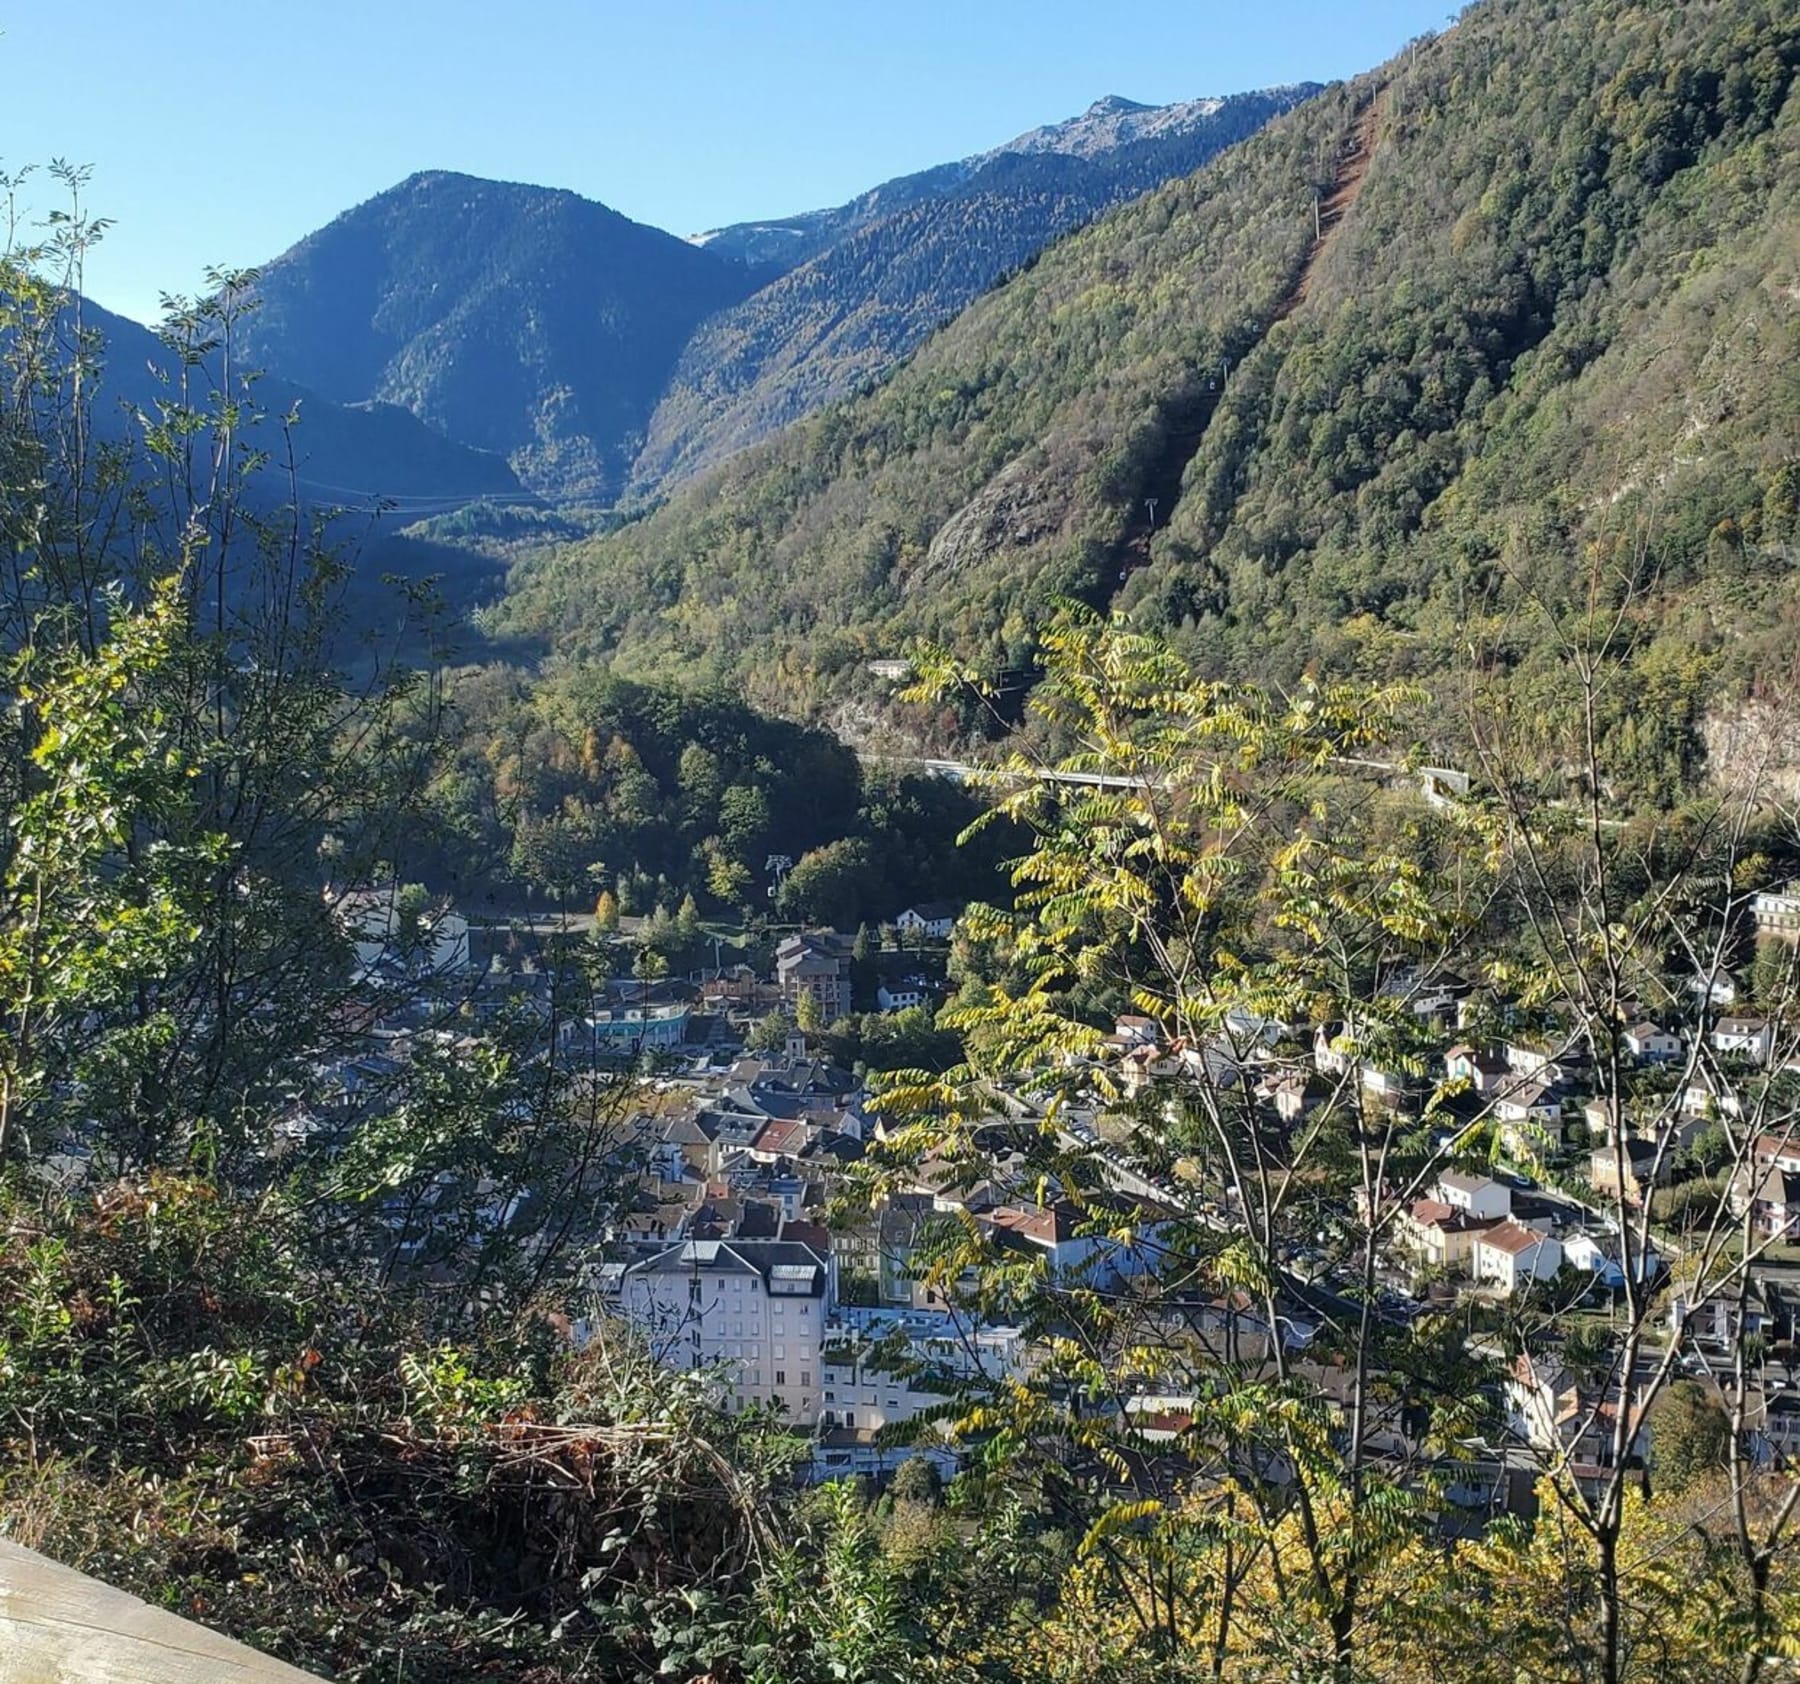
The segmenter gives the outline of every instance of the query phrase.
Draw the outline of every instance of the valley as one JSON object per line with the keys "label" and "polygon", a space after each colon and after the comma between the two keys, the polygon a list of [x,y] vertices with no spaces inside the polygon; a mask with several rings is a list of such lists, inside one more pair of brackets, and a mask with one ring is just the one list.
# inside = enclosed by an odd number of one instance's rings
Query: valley
{"label": "valley", "polygon": [[[179,223],[239,162],[215,131],[165,114],[171,84],[282,114],[280,167],[255,151],[255,192],[304,194],[313,231],[257,269],[214,269],[150,331],[85,296],[112,224],[83,165],[2,173],[0,346],[0,1678],[324,1678],[373,1684],[1778,1684],[1800,1659],[1800,18],[1777,0],[1481,0],[1407,41],[1402,6],[991,10],[520,4],[499,21],[448,0],[422,28],[324,0],[316,16],[112,17],[103,51],[21,18],[13,103],[93,130],[133,211]],[[688,235],[513,173],[588,182],[629,207],[698,207]],[[241,191],[228,225],[291,231]]]}

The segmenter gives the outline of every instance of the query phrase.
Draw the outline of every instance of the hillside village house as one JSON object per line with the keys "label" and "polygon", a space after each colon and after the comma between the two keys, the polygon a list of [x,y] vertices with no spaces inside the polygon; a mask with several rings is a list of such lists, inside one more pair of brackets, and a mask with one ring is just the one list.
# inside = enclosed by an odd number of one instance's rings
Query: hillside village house
{"label": "hillside village house", "polygon": [[838,1306],[828,1323],[823,1356],[821,1426],[873,1430],[903,1422],[945,1401],[941,1385],[920,1384],[925,1375],[897,1372],[895,1365],[882,1359],[886,1346],[902,1342],[912,1362],[920,1363],[932,1377],[982,1375],[991,1379],[1022,1377],[1030,1366],[1029,1340],[1020,1327],[976,1325],[945,1309]]}
{"label": "hillside village house", "polygon": [[1742,1165],[1733,1177],[1728,1196],[1732,1214],[1741,1220],[1748,1213],[1755,1233],[1766,1239],[1800,1239],[1800,1141],[1765,1135],[1758,1138],[1752,1148],[1750,1163]]}
{"label": "hillside village house", "polygon": [[[1125,1242],[1094,1230],[1098,1211],[1088,1216],[1071,1205],[1059,1202],[1046,1206],[1018,1203],[994,1207],[976,1219],[1002,1248],[1044,1259],[1053,1278],[1080,1277],[1085,1284],[1110,1287],[1151,1271],[1162,1250],[1162,1224],[1154,1220],[1135,1220],[1132,1241]],[[1141,1205],[1130,1213],[1138,1218]]]}
{"label": "hillside village house", "polygon": [[1391,1109],[1405,1109],[1413,1104],[1417,1095],[1417,1082],[1404,1071],[1371,1063],[1363,1063],[1360,1070],[1360,1078],[1363,1091],[1373,1102]]}
{"label": "hillside village house", "polygon": [[1752,913],[1758,935],[1776,937],[1792,941],[1800,940],[1800,882],[1790,882],[1781,891],[1764,891],[1757,894],[1752,901]]}
{"label": "hillside village house", "polygon": [[1617,1095],[1602,1094],[1586,1101],[1582,1108],[1582,1116],[1591,1138],[1610,1142],[1620,1131],[1620,1103]]}
{"label": "hillside village house", "polygon": [[905,909],[893,919],[895,929],[903,936],[923,937],[933,939],[946,939],[952,934],[958,913],[956,906],[948,902],[923,902]]}
{"label": "hillside village house", "polygon": [[1736,1003],[1738,992],[1736,982],[1728,972],[1716,969],[1709,973],[1696,972],[1686,979],[1685,987],[1701,1007],[1711,1006],[1729,1009]]}
{"label": "hillside village house", "polygon": [[1291,1071],[1276,1077],[1267,1079],[1257,1087],[1258,1097],[1267,1101],[1284,1122],[1294,1122],[1304,1118],[1331,1101],[1336,1091],[1333,1085],[1318,1074],[1301,1071]]}
{"label": "hillside village house", "polygon": [[1717,1021],[1709,1038],[1710,1045],[1722,1055],[1745,1058],[1761,1066],[1771,1062],[1774,1046],[1774,1026],[1766,1019],[1754,1017],[1722,1016]]}
{"label": "hillside village house", "polygon": [[1681,1093],[1681,1108],[1685,1116],[1700,1121],[1719,1116],[1742,1116],[1743,1101],[1730,1086],[1716,1086],[1712,1071],[1702,1071],[1700,1079],[1686,1084]]}
{"label": "hillside village house", "polygon": [[1438,1199],[1420,1199],[1396,1218],[1396,1237],[1423,1265],[1469,1273],[1476,1237],[1501,1219],[1474,1216]]}
{"label": "hillside village house", "polygon": [[1488,1176],[1457,1171],[1444,1171],[1438,1181],[1435,1198],[1452,1208],[1477,1218],[1499,1220],[1511,1214],[1511,1195],[1507,1187]]}
{"label": "hillside village house", "polygon": [[1313,1052],[1315,1067],[1320,1073],[1328,1075],[1342,1075],[1349,1070],[1353,1056],[1354,1038],[1347,1026],[1341,1023],[1321,1023],[1314,1029]]}
{"label": "hillside village house", "polygon": [[1741,1304],[1734,1295],[1714,1295],[1692,1305],[1683,1290],[1671,1294],[1667,1317],[1670,1330],[1695,1343],[1723,1348],[1735,1345],[1740,1338],[1767,1335],[1775,1320],[1765,1281],[1759,1278],[1749,1282]]}
{"label": "hillside village house", "polygon": [[445,899],[427,906],[418,916],[416,933],[409,936],[402,911],[403,886],[395,882],[380,887],[356,889],[344,893],[334,906],[337,919],[353,943],[357,978],[366,979],[384,965],[407,963],[414,968],[444,975],[467,972],[471,966],[470,923]]}
{"label": "hillside village house", "polygon": [[1475,1093],[1486,1095],[1511,1077],[1511,1069],[1506,1060],[1495,1054],[1477,1049],[1465,1044],[1460,1044],[1451,1048],[1446,1055],[1447,1074],[1452,1081],[1467,1081]]}
{"label": "hillside village house", "polygon": [[786,936],[776,949],[776,972],[782,998],[792,1007],[804,993],[812,998],[823,1021],[830,1022],[849,1013],[852,1008],[852,989],[846,961],[847,947],[841,936],[806,933]]}
{"label": "hillside village house", "polygon": [[1509,1084],[1495,1091],[1492,1106],[1494,1116],[1501,1126],[1504,1139],[1531,1147],[1540,1143],[1556,1141],[1560,1134],[1562,1111],[1561,1098],[1551,1087],[1533,1078]]}
{"label": "hillside village house", "polygon": [[1663,1029],[1655,1023],[1647,1020],[1632,1025],[1624,1031],[1620,1041],[1631,1057],[1640,1062],[1667,1062],[1679,1059],[1683,1055],[1684,1041],[1680,1035]]}
{"label": "hillside village house", "polygon": [[[1627,1277],[1624,1261],[1625,1246],[1618,1235],[1596,1235],[1585,1230],[1576,1230],[1560,1235],[1564,1265],[1593,1274],[1598,1285],[1609,1291],[1624,1288]],[[1654,1279],[1660,1272],[1662,1263],[1653,1245],[1634,1254],[1632,1271],[1640,1279]]]}
{"label": "hillside village house", "polygon": [[[1611,1464],[1613,1432],[1619,1403],[1616,1396],[1602,1399],[1587,1393],[1557,1356],[1521,1354],[1510,1366],[1503,1388],[1511,1431],[1539,1451],[1564,1455],[1577,1472],[1585,1468],[1603,1468]],[[1641,1426],[1633,1437],[1629,1454],[1642,1455],[1647,1447],[1646,1435]]]}
{"label": "hillside village house", "polygon": [[1505,1044],[1504,1054],[1508,1067],[1518,1075],[1534,1078],[1552,1084],[1566,1074],[1565,1066],[1581,1061],[1559,1038],[1540,1036],[1514,1038]]}
{"label": "hillside village house", "polygon": [[1562,1266],[1562,1249],[1556,1238],[1507,1220],[1475,1236],[1470,1269],[1477,1280],[1493,1283],[1510,1295],[1533,1283],[1553,1277]]}
{"label": "hillside village house", "polygon": [[1785,1393],[1768,1395],[1765,1405],[1762,1431],[1772,1453],[1786,1468],[1800,1467],[1800,1396]]}
{"label": "hillside village house", "polygon": [[926,979],[914,975],[905,978],[883,979],[878,985],[876,995],[877,1007],[884,1012],[897,1012],[922,1006],[929,997]]}
{"label": "hillside village house", "polygon": [[1655,1141],[1629,1138],[1617,1143],[1610,1143],[1594,1151],[1589,1159],[1589,1182],[1596,1192],[1607,1197],[1623,1197],[1629,1204],[1641,1206],[1651,1189],[1667,1185],[1671,1179],[1675,1153],[1671,1150],[1659,1151]]}

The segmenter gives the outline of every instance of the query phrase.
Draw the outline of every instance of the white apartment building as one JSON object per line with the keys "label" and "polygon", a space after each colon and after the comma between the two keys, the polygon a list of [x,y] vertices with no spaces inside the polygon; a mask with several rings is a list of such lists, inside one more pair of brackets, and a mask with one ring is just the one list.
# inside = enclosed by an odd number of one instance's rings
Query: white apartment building
{"label": "white apartment building", "polygon": [[717,1369],[739,1408],[754,1402],[779,1404],[792,1424],[811,1427],[819,1416],[827,1310],[831,1299],[829,1258],[805,1244],[775,1240],[697,1240],[677,1244],[623,1270],[618,1279],[618,1308],[645,1332],[660,1362],[688,1370]]}
{"label": "white apartment building", "polygon": [[822,1427],[870,1431],[904,1422],[944,1401],[950,1383],[977,1377],[995,1381],[1022,1378],[1028,1369],[1027,1344],[1021,1328],[973,1326],[948,1311],[838,1306],[828,1327],[821,1420]]}

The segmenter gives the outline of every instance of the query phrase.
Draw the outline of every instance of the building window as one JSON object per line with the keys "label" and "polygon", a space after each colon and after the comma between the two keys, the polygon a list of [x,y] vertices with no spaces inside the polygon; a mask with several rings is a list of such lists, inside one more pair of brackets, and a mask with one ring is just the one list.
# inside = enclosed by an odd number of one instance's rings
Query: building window
{"label": "building window", "polygon": [[803,1388],[810,1388],[811,1382],[811,1372],[802,1370],[800,1383]]}
{"label": "building window", "polygon": [[774,1370],[774,1384],[779,1387],[785,1386],[786,1382],[785,1370],[779,1369]]}

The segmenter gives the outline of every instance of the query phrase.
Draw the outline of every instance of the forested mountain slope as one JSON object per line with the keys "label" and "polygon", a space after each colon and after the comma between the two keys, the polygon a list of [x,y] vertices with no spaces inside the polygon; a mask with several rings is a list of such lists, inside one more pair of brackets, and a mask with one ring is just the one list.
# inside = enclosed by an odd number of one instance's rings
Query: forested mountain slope
{"label": "forested mountain slope", "polygon": [[[1163,616],[1212,669],[1292,676],[1308,665],[1428,672],[1452,659],[1459,625],[1503,616],[1526,572],[1559,589],[1585,556],[1634,553],[1654,591],[1637,664],[1672,669],[1657,716],[1678,722],[1708,670],[1745,657],[1786,596],[1795,500],[1796,419],[1796,18],[1769,0],[1668,7],[1607,0],[1486,0],[1446,34],[1291,111],[1206,168],[1072,236],[939,333],[888,383],[749,452],[640,523],[518,570],[512,622],[573,653],[613,655],[622,670],[736,679],[762,704],[800,714],[873,689],[863,663],[924,632],[1007,666],[1029,658],[1032,627],[1056,591]],[[1667,645],[1651,648],[1660,616],[1680,614]],[[1507,660],[1543,659],[1527,640]]]}
{"label": "forested mountain slope", "polygon": [[642,492],[704,468],[881,374],[1001,277],[1098,213],[1195,169],[1318,89],[1305,84],[1156,108],[1109,97],[1071,121],[1035,130],[982,156],[886,184],[833,211],[721,231],[707,238],[707,247],[792,267],[748,299],[702,324],[683,354],[668,392],[657,409],[633,477]]}
{"label": "forested mountain slope", "polygon": [[246,321],[245,351],[254,362],[343,402],[378,400],[402,406],[454,439],[503,454],[534,489],[607,498],[621,486],[645,423],[691,330],[703,317],[747,294],[754,281],[746,266],[640,224],[572,193],[438,172],[421,173],[343,215],[267,265],[261,277],[261,310]]}

